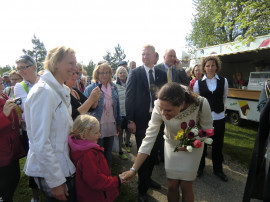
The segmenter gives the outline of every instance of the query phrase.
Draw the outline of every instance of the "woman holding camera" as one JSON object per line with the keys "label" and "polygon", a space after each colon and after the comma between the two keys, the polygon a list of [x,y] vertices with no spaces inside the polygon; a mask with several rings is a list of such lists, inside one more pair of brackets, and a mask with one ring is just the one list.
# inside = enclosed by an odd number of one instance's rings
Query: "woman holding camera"
{"label": "woman holding camera", "polygon": [[65,82],[66,86],[67,86],[70,88],[70,92],[72,111],[72,119],[75,120],[77,116],[90,112],[90,109],[92,109],[96,108],[99,98],[101,94],[99,87],[97,87],[93,90],[91,94],[88,98],[76,88],[73,87],[77,84],[76,83],[78,74],[78,69],[74,72],[71,78]]}
{"label": "woman holding camera", "polygon": [[20,175],[19,159],[25,155],[25,152],[20,142],[19,135],[19,119],[17,113],[15,109],[17,105],[5,94],[3,92],[4,87],[2,78],[0,76],[0,180],[0,197],[5,201],[12,201],[13,195],[18,184],[19,183]]}

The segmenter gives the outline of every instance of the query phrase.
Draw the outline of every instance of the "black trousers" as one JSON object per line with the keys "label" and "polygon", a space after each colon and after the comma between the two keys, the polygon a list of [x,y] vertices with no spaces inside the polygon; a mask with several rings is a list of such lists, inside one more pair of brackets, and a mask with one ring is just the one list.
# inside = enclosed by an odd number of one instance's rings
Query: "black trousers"
{"label": "black trousers", "polygon": [[14,200],[12,199],[16,188],[19,182],[20,178],[20,173],[19,160],[15,160],[9,165],[4,167],[0,167],[0,198],[1,196],[4,202],[11,202]]}
{"label": "black trousers", "polygon": [[[215,120],[213,121],[214,131],[214,136],[212,136],[213,141],[212,146],[212,155],[213,171],[216,172],[221,172],[223,171],[222,164],[223,160],[223,156],[222,152],[224,139],[225,125],[225,118],[220,120]],[[199,166],[199,170],[203,170],[205,166],[205,158],[207,150],[207,144],[205,144],[203,153],[201,161]]]}
{"label": "black trousers", "polygon": [[[29,140],[27,135],[27,131],[25,131],[23,130],[21,135],[20,138],[20,139],[25,151],[28,153],[29,147]],[[35,182],[33,177],[29,176],[29,188],[34,189],[38,189],[38,187]]]}
{"label": "black trousers", "polygon": [[[138,175],[139,179],[138,184],[138,190],[139,194],[146,194],[147,190],[149,189],[150,181],[153,169],[156,161],[158,157],[158,145],[157,141],[156,141],[150,155],[147,158],[142,165],[138,171]],[[136,132],[135,134],[137,147],[138,151],[140,147],[145,136],[146,130],[148,126],[148,123],[151,117],[149,113],[148,118],[148,122],[143,124],[136,125]]]}

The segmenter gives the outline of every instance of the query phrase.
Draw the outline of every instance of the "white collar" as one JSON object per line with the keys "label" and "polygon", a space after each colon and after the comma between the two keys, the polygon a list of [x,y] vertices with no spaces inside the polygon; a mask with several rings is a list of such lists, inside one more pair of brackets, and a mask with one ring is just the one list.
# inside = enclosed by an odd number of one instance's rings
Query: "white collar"
{"label": "white collar", "polygon": [[146,71],[148,73],[150,69],[152,69],[154,74],[155,71],[153,66],[153,68],[150,68],[144,65],[144,68]]}
{"label": "white collar", "polygon": [[[220,80],[219,76],[216,74],[215,75],[212,79],[215,79],[213,78]],[[205,74],[202,79],[203,80],[207,80],[205,79],[212,80],[208,78],[207,77]]]}

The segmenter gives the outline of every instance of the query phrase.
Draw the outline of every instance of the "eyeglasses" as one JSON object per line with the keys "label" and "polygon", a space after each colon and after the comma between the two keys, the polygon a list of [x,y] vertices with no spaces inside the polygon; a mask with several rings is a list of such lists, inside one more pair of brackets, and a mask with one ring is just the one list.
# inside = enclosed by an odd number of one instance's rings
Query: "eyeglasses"
{"label": "eyeglasses", "polygon": [[17,70],[18,72],[23,71],[32,66],[34,65],[27,65],[29,66],[24,66],[17,68]]}
{"label": "eyeglasses", "polygon": [[102,75],[109,75],[111,73],[109,72],[100,72],[97,74]]}
{"label": "eyeglasses", "polygon": [[20,78],[13,78],[9,80],[13,81],[17,81],[22,79]]}

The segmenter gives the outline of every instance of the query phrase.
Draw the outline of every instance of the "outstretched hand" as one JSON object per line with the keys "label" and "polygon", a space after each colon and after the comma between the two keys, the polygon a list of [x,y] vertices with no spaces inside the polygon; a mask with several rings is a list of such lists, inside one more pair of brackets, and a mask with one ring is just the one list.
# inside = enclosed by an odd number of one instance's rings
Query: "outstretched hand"
{"label": "outstretched hand", "polygon": [[121,179],[123,184],[125,184],[129,183],[130,179],[131,179],[137,174],[133,171],[129,170],[130,171],[126,171],[119,175]]}

